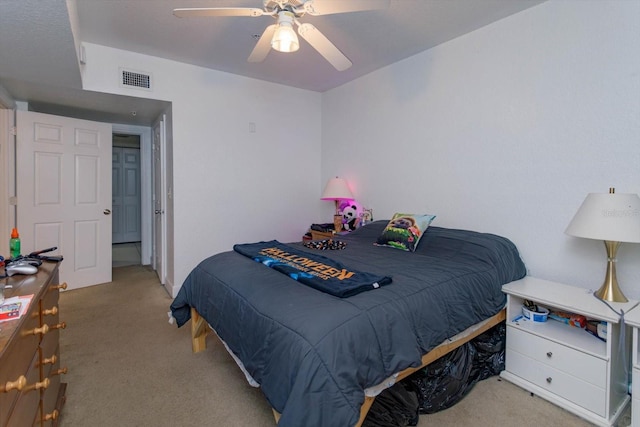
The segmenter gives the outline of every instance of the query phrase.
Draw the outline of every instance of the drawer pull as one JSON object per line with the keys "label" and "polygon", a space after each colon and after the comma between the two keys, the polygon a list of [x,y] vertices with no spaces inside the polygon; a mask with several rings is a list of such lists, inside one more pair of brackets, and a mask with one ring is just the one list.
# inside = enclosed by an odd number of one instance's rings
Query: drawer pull
{"label": "drawer pull", "polygon": [[547,377],[546,380],[547,383],[551,384],[552,382],[552,377]]}
{"label": "drawer pull", "polygon": [[22,390],[25,386],[27,382],[25,375],[21,375],[17,380],[13,381],[9,381],[4,384],[5,385],[0,385],[0,392],[8,392],[12,390],[18,390],[18,391]]}
{"label": "drawer pull", "polygon": [[41,365],[54,364],[57,362],[57,356],[55,355],[53,355],[49,358],[44,358],[41,363]]}
{"label": "drawer pull", "polygon": [[48,414],[45,414],[42,419],[44,421],[56,420],[57,419],[59,415],[59,412],[56,408],[55,410]]}
{"label": "drawer pull", "polygon": [[56,329],[65,329],[66,327],[66,322],[61,322],[61,323],[54,325],[52,325],[49,327],[51,330]]}
{"label": "drawer pull", "polygon": [[43,316],[52,315],[56,315],[58,312],[58,307],[56,306],[52,307],[54,308],[43,310],[43,313],[42,311]]}
{"label": "drawer pull", "polygon": [[34,329],[30,331],[27,331],[23,334],[28,335],[32,335],[43,334],[43,335],[49,332],[49,326],[45,324],[38,328],[34,328]]}
{"label": "drawer pull", "polygon": [[553,352],[547,352],[546,355],[548,358],[551,358],[553,354],[551,353]]}
{"label": "drawer pull", "polygon": [[52,286],[51,289],[57,290],[61,289],[66,290],[68,285],[67,284],[65,281],[64,283],[57,285]]}
{"label": "drawer pull", "polygon": [[43,381],[37,382],[24,388],[23,391],[28,391],[48,388],[50,384],[50,382],[49,378],[45,378]]}
{"label": "drawer pull", "polygon": [[52,372],[51,375],[52,376],[60,375],[63,374],[67,374],[67,367],[64,367]]}

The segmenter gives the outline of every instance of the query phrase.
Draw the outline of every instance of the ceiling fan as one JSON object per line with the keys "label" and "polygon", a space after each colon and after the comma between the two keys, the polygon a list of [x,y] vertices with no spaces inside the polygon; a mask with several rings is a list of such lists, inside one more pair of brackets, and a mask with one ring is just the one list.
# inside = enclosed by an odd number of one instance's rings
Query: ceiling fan
{"label": "ceiling fan", "polygon": [[336,46],[313,25],[309,23],[302,23],[298,20],[307,14],[314,16],[382,9],[388,8],[390,0],[263,0],[263,8],[227,7],[201,8],[177,8],[173,10],[173,14],[178,17],[259,17],[265,15],[270,16],[276,19],[276,23],[268,26],[260,37],[248,59],[249,62],[262,62],[268,54],[271,48],[281,52],[296,52],[299,48],[299,41],[293,29],[294,23],[298,28],[298,34],[304,39],[338,71],[342,71],[351,67],[352,63]]}

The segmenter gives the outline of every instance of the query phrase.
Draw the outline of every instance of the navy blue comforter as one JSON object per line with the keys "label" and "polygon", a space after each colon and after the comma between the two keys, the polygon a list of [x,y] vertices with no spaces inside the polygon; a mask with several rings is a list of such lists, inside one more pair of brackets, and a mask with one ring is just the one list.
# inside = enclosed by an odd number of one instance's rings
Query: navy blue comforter
{"label": "navy blue comforter", "polygon": [[[271,406],[282,414],[279,426],[290,427],[313,426],[321,427],[352,426],[358,421],[365,388],[378,384],[395,372],[420,365],[422,355],[448,338],[500,311],[506,302],[500,286],[525,276],[525,267],[514,244],[501,236],[461,230],[429,227],[414,253],[373,245],[387,221],[377,221],[339,238],[347,243],[346,250],[322,251],[323,256],[330,257],[351,268],[393,278],[391,284],[346,298],[339,298],[304,285],[278,272],[233,251],[218,254],[204,260],[190,273],[170,308],[180,327],[190,319],[190,307],[194,307],[226,343],[261,387]],[[302,251],[318,252],[295,243],[291,245]]]}

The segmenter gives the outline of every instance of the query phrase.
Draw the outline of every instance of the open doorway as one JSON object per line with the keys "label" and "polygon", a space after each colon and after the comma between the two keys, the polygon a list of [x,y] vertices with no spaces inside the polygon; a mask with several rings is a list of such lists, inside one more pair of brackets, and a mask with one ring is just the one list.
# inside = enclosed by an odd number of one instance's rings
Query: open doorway
{"label": "open doorway", "polygon": [[112,264],[114,268],[124,266],[141,264],[141,208],[142,204],[141,191],[140,135],[115,133],[112,138]]}

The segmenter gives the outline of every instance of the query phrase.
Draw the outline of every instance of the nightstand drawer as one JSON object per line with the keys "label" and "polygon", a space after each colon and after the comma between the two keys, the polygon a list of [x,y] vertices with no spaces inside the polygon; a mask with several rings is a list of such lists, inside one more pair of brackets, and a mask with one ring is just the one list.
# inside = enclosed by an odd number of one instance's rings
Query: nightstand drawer
{"label": "nightstand drawer", "polygon": [[602,389],[606,388],[607,380],[607,361],[591,355],[540,337],[511,326],[507,328],[506,347],[527,356],[541,363],[559,371],[580,379]]}
{"label": "nightstand drawer", "polygon": [[529,382],[557,395],[603,417],[605,416],[606,393],[604,388],[600,388],[536,360],[511,349],[507,348],[505,360],[508,371],[524,379]]}

